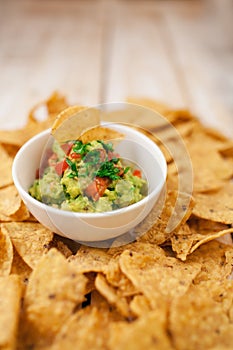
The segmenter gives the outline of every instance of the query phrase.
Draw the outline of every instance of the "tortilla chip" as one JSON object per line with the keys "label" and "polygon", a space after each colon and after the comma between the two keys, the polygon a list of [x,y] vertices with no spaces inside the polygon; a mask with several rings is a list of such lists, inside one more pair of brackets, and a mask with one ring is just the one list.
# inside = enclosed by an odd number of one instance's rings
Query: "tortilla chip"
{"label": "tortilla chip", "polygon": [[21,201],[21,203],[20,208],[14,213],[16,214],[14,214],[9,217],[10,221],[14,221],[19,222],[27,220],[30,218],[30,213],[26,206],[25,205],[23,201]]}
{"label": "tortilla chip", "polygon": [[59,93],[58,92],[54,92],[48,99],[39,103],[31,109],[30,113],[29,111],[28,123],[32,122],[37,123],[39,122],[37,117],[38,113],[38,111],[42,108],[45,112],[47,118],[51,121],[53,121],[61,111],[68,107],[68,105],[65,97]]}
{"label": "tortilla chip", "polygon": [[[28,119],[27,124],[23,128],[15,130],[0,130],[0,143],[6,144],[11,146],[20,147],[28,140],[35,135],[40,132],[46,129],[50,128],[53,122],[59,113],[67,107],[67,104],[64,97],[57,93],[55,93],[47,100],[42,102],[35,106],[30,113]],[[47,110],[48,114],[46,119],[41,121],[37,120],[35,113],[39,107],[44,106]]]}
{"label": "tortilla chip", "polygon": [[68,319],[68,320],[63,326],[61,330],[57,335],[53,344],[50,348],[51,350],[70,349],[70,350],[79,348],[77,349],[81,350],[92,349],[101,350],[106,348],[107,338],[108,340],[108,334],[107,330],[109,325],[108,322],[108,318],[105,313],[102,312],[95,307],[88,307],[84,309],[79,311]]}
{"label": "tortilla chip", "polygon": [[13,252],[14,250],[13,259],[10,275],[17,275],[23,286],[26,287],[28,283],[32,270],[25,262],[18,253],[16,249],[14,247]]}
{"label": "tortilla chip", "polygon": [[59,236],[55,234],[53,237],[52,241],[49,243],[50,249],[53,248],[55,248],[61,253],[66,257],[64,258],[69,258],[72,254],[72,252],[70,248],[69,248],[67,244],[66,244],[68,239]]}
{"label": "tortilla chip", "polygon": [[117,287],[122,296],[126,297],[130,296],[134,296],[134,295],[139,293],[139,291],[126,276],[122,271],[119,262],[120,257],[123,252],[128,249],[131,252],[137,252],[143,255],[154,256],[157,254],[166,256],[163,249],[156,245],[144,242],[134,242],[127,245],[115,248],[109,248],[108,253],[112,255],[112,257],[105,271],[106,279],[112,286]]}
{"label": "tortilla chip", "polygon": [[103,295],[110,304],[114,305],[123,316],[128,318],[132,317],[130,310],[129,305],[125,297],[122,297],[121,293],[115,288],[108,284],[107,280],[106,279],[103,275],[99,274],[98,274],[95,281],[95,285],[100,294]]}
{"label": "tortilla chip", "polygon": [[220,154],[225,157],[233,157],[233,140],[229,140],[225,142],[219,149]]}
{"label": "tortilla chip", "polygon": [[227,182],[224,187],[223,187],[218,191],[208,193],[204,194],[195,194],[195,206],[193,210],[193,214],[201,218],[210,220],[226,224],[233,224],[233,183]]}
{"label": "tortilla chip", "polygon": [[[186,145],[192,161],[194,174],[194,191],[199,192],[203,192],[218,189],[224,185],[224,181],[230,178],[233,174],[233,167],[228,160],[222,157],[218,151],[219,148],[223,141],[217,141],[207,135],[204,130],[200,129],[192,133],[192,134],[186,141]],[[205,147],[202,147],[204,143]]]}
{"label": "tortilla chip", "polygon": [[38,223],[29,223],[6,223],[2,224],[2,232],[9,235],[14,246],[17,251],[24,261],[33,269],[34,269],[44,253],[48,252],[49,244],[53,237],[53,233],[49,230]]}
{"label": "tortilla chip", "polygon": [[12,185],[7,187],[0,189],[0,221],[5,222],[18,221],[22,221],[26,220],[30,217],[30,213],[21,199],[14,185]]}
{"label": "tortilla chip", "polygon": [[201,264],[201,268],[194,280],[195,285],[205,281],[211,280],[215,281],[222,280],[228,278],[232,272],[232,264],[231,266],[232,261],[230,256],[226,257],[227,251],[232,252],[233,246],[229,246],[216,241],[211,241],[202,245],[195,251],[187,257],[187,262],[193,262]]}
{"label": "tortilla chip", "polygon": [[147,350],[161,349],[172,350],[173,348],[170,341],[169,336],[166,330],[166,313],[164,312],[152,311],[145,315],[144,315],[139,319],[132,323],[128,324],[124,322],[120,322],[110,325],[109,338],[109,348],[113,350],[122,350],[120,349],[134,350],[149,349]]}
{"label": "tortilla chip", "polygon": [[174,233],[171,239],[172,247],[173,251],[177,253],[177,257],[183,261],[185,261],[188,255],[192,253],[201,245],[215,239],[222,237],[231,233],[233,233],[233,228],[230,228],[226,225],[214,222],[196,218],[192,218],[187,224],[182,226],[178,232]]}
{"label": "tortilla chip", "polygon": [[189,291],[181,297],[174,299],[171,305],[170,324],[169,331],[172,337],[174,346],[181,350],[186,350],[188,345],[188,349],[192,350],[201,349],[231,349],[233,346],[233,324],[230,323],[228,315],[222,311],[221,304],[211,299],[207,290],[204,294],[203,288],[199,294],[197,289],[189,290]]}
{"label": "tortilla chip", "polygon": [[13,258],[13,249],[11,241],[7,233],[4,233],[1,229],[0,231],[0,276],[6,276],[10,274]]}
{"label": "tortilla chip", "polygon": [[122,297],[130,297],[138,293],[138,291],[132,283],[123,273],[120,268],[119,261],[119,257],[115,258],[112,258],[109,263],[107,267],[105,272],[106,274],[106,278],[107,282],[118,289],[118,294],[119,292]]}
{"label": "tortilla chip", "polygon": [[130,308],[135,316],[140,317],[140,316],[148,314],[151,310],[150,304],[147,298],[143,295],[136,295],[130,303]]}
{"label": "tortilla chip", "polygon": [[147,242],[160,245],[171,238],[173,232],[179,230],[179,227],[187,221],[191,214],[194,203],[193,198],[188,194],[176,191],[168,191],[166,195],[166,200],[163,206],[163,209],[159,217],[157,212],[158,208],[155,205],[155,214],[152,209],[152,211],[143,222],[138,225],[135,229],[136,232],[145,232],[145,234],[138,238],[138,241]]}
{"label": "tortilla chip", "polygon": [[172,249],[176,254],[177,258],[182,259],[180,260],[185,261],[192,247],[193,241],[194,240],[189,227],[188,224],[183,224],[185,225],[182,225],[178,231],[179,232],[173,233],[173,234],[171,238]]}
{"label": "tortilla chip", "polygon": [[96,109],[79,106],[73,106],[67,108],[60,113],[54,123],[52,127],[52,131],[51,133],[54,138],[59,142],[66,142],[70,140],[75,140],[79,139],[82,134],[87,130],[100,124],[100,112]]}
{"label": "tortilla chip", "polygon": [[125,251],[120,258],[120,265],[123,272],[149,301],[152,308],[159,308],[160,299],[164,298],[168,301],[174,297],[185,293],[201,268],[200,264],[191,262],[186,264],[181,262],[177,259],[170,257],[165,257],[162,255],[158,255],[153,257],[149,256],[143,256],[138,253],[133,253],[129,251]]}
{"label": "tortilla chip", "polygon": [[12,169],[12,164],[13,162],[11,157],[9,157],[3,146],[0,143],[0,188],[11,184],[13,183],[11,172],[12,172],[11,167]]}
{"label": "tortilla chip", "polygon": [[79,139],[84,143],[86,143],[90,142],[94,140],[110,141],[114,141],[123,139],[124,135],[110,128],[99,126],[97,126],[86,131],[81,135]]}
{"label": "tortilla chip", "polygon": [[19,280],[16,276],[9,276],[7,277],[0,277],[0,348],[4,350],[12,350],[16,349],[16,338],[17,334],[20,311],[21,301],[21,286]]}
{"label": "tortilla chip", "polygon": [[2,143],[2,146],[7,154],[10,159],[11,157],[12,161],[13,159],[16,155],[19,150],[19,148],[20,147],[16,146],[10,144]]}
{"label": "tortilla chip", "polygon": [[25,344],[33,343],[42,346],[44,346],[51,343],[54,337],[58,332],[64,323],[72,314],[75,307],[84,301],[84,295],[86,282],[86,278],[82,275],[77,273],[66,260],[65,257],[53,247],[47,254],[43,256],[32,273],[25,294],[23,325],[23,331],[21,336]]}
{"label": "tortilla chip", "polygon": [[21,199],[14,185],[12,185],[5,188],[1,189],[0,190],[0,213],[5,216],[10,216],[14,214],[20,209],[21,203]]}
{"label": "tortilla chip", "polygon": [[72,266],[74,266],[79,273],[94,272],[105,272],[111,257],[104,249],[94,248],[86,246],[81,246],[76,255],[70,257],[68,260]]}

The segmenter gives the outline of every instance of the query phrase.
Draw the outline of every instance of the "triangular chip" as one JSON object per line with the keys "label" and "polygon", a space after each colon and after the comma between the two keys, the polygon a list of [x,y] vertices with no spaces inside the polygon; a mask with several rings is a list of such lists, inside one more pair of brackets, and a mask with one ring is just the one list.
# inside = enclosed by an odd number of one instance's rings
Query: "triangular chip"
{"label": "triangular chip", "polygon": [[95,140],[109,141],[114,140],[121,139],[125,136],[124,135],[112,129],[100,126],[98,126],[88,130],[81,135],[80,139],[83,143],[87,143],[92,141]]}
{"label": "triangular chip", "polygon": [[84,296],[87,279],[81,274],[77,273],[75,269],[68,263],[63,255],[53,247],[48,253],[43,256],[30,277],[25,296],[24,302],[23,317],[20,338],[20,343],[24,342],[23,349],[27,349],[32,342],[37,346],[42,347],[51,343],[54,337],[65,322],[73,313],[76,307],[84,301]]}
{"label": "triangular chip", "polygon": [[0,349],[5,350],[11,350],[16,349],[16,338],[18,326],[20,312],[21,300],[21,287],[20,282],[17,276],[8,276],[6,277],[1,277],[0,280],[0,341]]}
{"label": "triangular chip", "polygon": [[0,231],[0,276],[6,276],[10,274],[13,258],[13,249],[11,241],[7,233],[4,233],[1,229]]}
{"label": "triangular chip", "polygon": [[62,111],[58,116],[53,125],[51,133],[54,138],[60,143],[69,141],[70,140],[75,140],[79,139],[81,135],[85,131],[100,124],[100,113],[97,109],[84,107],[80,106],[71,106]]}
{"label": "triangular chip", "polygon": [[9,235],[14,246],[19,254],[26,263],[33,269],[41,258],[44,252],[47,252],[49,244],[53,237],[53,233],[38,223],[25,223],[13,222],[11,223],[6,223],[2,224],[2,232]]}

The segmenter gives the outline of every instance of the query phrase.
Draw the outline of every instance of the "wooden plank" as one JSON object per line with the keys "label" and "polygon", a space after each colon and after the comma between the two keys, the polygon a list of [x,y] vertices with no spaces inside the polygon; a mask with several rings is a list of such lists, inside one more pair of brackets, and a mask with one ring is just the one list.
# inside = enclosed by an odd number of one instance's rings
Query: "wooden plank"
{"label": "wooden plank", "polygon": [[180,1],[145,1],[141,2],[130,0],[132,1],[119,1],[111,13],[111,27],[112,35],[108,53],[109,61],[107,65],[108,77],[104,96],[106,101],[124,100],[126,96],[131,95],[152,97],[166,102],[175,107],[187,106],[206,124],[218,128],[228,135],[232,136],[233,119],[232,90],[233,63],[232,59],[233,5],[230,0]]}
{"label": "wooden plank", "polygon": [[128,95],[150,97],[164,101],[169,103],[173,106],[184,106],[186,103],[183,93],[180,88],[174,68],[169,56],[169,52],[163,35],[164,27],[164,14],[160,7],[156,1],[120,1],[113,4],[109,22],[110,23],[109,30],[112,34],[109,40],[111,40],[108,46],[109,50],[106,54],[109,58],[105,73],[108,77],[105,88],[104,97],[104,101],[123,101]]}
{"label": "wooden plank", "polygon": [[163,4],[169,39],[171,45],[172,57],[176,64],[176,68],[180,73],[180,81],[186,94],[188,107],[198,115],[205,124],[212,126],[221,130],[227,135],[232,137],[233,127],[233,101],[232,97],[233,93],[233,62],[232,58],[233,52],[232,44],[233,40],[233,5],[232,1],[224,0],[222,1],[215,0],[211,1],[196,1],[164,2]]}
{"label": "wooden plank", "polygon": [[98,2],[88,1],[35,1],[22,1],[0,1],[0,67],[1,71],[0,94],[0,118],[1,128],[21,127],[25,122],[27,113],[33,104],[48,97],[55,89],[67,95],[72,103],[94,104],[99,102],[101,81],[103,32],[102,9]]}

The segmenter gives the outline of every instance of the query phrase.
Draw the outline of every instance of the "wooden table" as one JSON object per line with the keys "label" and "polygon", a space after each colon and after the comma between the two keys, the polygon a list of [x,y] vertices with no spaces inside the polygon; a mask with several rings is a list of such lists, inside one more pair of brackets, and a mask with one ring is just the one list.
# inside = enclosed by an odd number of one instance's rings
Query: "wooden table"
{"label": "wooden table", "polygon": [[0,0],[0,116],[1,128],[13,128],[22,126],[25,122],[28,110],[37,102],[46,98],[55,90],[65,94],[71,103],[79,103],[89,105],[124,100],[129,96],[145,96],[160,100],[174,107],[188,107],[206,123],[220,129],[228,135],[232,136],[233,122],[233,2],[229,0],[169,0],[154,1],[150,0],[89,0],[85,1],[65,0]]}

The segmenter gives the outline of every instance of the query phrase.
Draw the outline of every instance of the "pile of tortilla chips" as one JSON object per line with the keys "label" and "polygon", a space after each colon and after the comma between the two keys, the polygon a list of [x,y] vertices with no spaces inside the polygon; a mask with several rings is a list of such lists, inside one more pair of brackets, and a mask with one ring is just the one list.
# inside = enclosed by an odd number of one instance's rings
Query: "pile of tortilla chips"
{"label": "pile of tortilla chips", "polygon": [[[177,174],[172,156],[164,149],[168,165],[168,175],[165,205],[158,219],[149,216],[147,220],[151,220],[148,231],[134,242],[124,246],[106,249],[82,246],[53,234],[34,219],[22,202],[12,182],[11,167],[14,156],[21,145],[35,134],[52,125],[58,113],[68,105],[63,97],[55,93],[50,99],[35,107],[30,114],[26,126],[22,130],[0,131],[0,310],[0,349],[34,350],[39,349],[64,350],[81,349],[131,350],[143,349],[176,350],[216,350],[233,349],[233,248],[231,235],[233,231],[233,143],[214,130],[203,127],[198,120],[185,110],[171,110],[165,106],[149,100],[130,99],[130,101],[159,111],[175,126],[182,136],[191,158],[194,171],[194,187],[193,198],[180,224],[170,233],[165,230],[177,196]],[[41,108],[45,114],[42,122],[35,118]]]}

